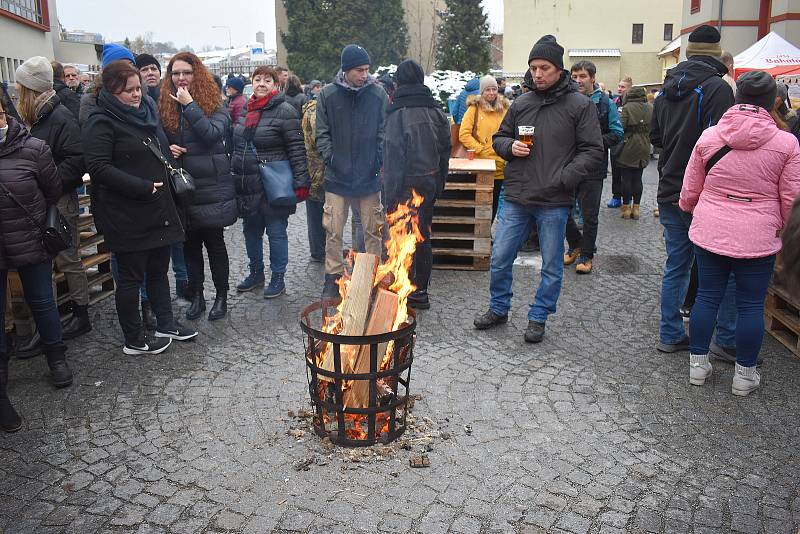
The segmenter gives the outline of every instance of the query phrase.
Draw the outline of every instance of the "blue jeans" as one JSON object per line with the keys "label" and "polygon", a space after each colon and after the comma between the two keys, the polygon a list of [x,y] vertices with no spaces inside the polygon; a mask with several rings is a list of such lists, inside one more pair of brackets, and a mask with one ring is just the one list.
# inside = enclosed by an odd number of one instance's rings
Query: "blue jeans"
{"label": "blue jeans", "polygon": [[306,200],[307,225],[310,254],[313,258],[318,259],[325,260],[325,254],[326,232],[322,224],[324,201],[317,201],[310,198]]}
{"label": "blue jeans", "polygon": [[170,249],[171,253],[172,268],[174,275],[175,281],[188,281],[188,275],[184,254],[183,243],[172,244]]}
{"label": "blue jeans", "polygon": [[[53,292],[52,279],[53,266],[51,260],[40,263],[16,268],[23,287],[25,301],[29,307],[42,341],[46,350],[51,349],[59,350],[64,347],[62,339],[62,329],[59,314]],[[8,269],[1,269],[0,274],[0,304],[0,325],[4,325]],[[0,328],[0,352],[6,353],[6,341],[5,328]]]}
{"label": "blue jeans", "polygon": [[[659,219],[664,228],[664,236],[667,255],[662,283],[661,300],[660,341],[665,344],[677,344],[685,338],[686,334],[680,310],[688,289],[692,264],[694,260],[694,246],[688,236],[692,218],[691,214],[682,211],[676,206],[666,203],[659,203],[660,215]],[[718,328],[717,341],[720,346],[731,348],[735,347],[735,327],[736,321],[733,294],[734,287],[731,285],[722,302],[717,319]]]}
{"label": "blue jeans", "polygon": [[690,322],[690,349],[692,354],[707,354],[714,325],[714,320],[732,274],[736,280],[735,300],[738,318],[736,322],[735,339],[737,351],[737,363],[748,368],[756,365],[764,334],[764,322],[763,309],[768,287],[774,268],[775,256],[750,259],[740,259],[717,255],[699,247],[695,247],[698,269],[698,278],[699,284],[697,298],[692,310]]}
{"label": "blue jeans", "polygon": [[282,274],[286,272],[289,258],[287,229],[288,223],[288,215],[267,215],[257,214],[243,218],[243,229],[247,254],[249,259],[250,273],[264,272],[263,243],[263,236],[265,232],[268,238],[269,248],[270,271],[274,274]]}
{"label": "blue jeans", "polygon": [[494,244],[491,257],[490,308],[495,314],[503,316],[508,314],[512,300],[513,263],[521,246],[528,237],[532,224],[537,226],[543,263],[540,282],[534,301],[529,308],[528,319],[540,323],[545,323],[549,315],[556,313],[556,305],[560,294],[563,275],[563,259],[566,222],[571,208],[562,207],[524,206],[506,199],[502,208],[499,212]]}

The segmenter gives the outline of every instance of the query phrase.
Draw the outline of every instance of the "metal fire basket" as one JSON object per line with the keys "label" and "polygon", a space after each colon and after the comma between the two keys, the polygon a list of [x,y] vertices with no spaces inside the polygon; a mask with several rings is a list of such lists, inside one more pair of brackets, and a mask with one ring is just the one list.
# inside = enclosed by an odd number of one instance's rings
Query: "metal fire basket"
{"label": "metal fire basket", "polygon": [[[338,300],[323,300],[310,305],[301,312],[300,324],[303,334],[309,391],[314,411],[313,425],[316,433],[321,437],[328,437],[336,444],[353,447],[373,445],[378,442],[387,443],[397,439],[406,429],[411,368],[415,341],[416,315],[412,309],[408,309],[408,318],[398,330],[382,334],[363,336],[348,336],[332,334],[321,330],[327,319],[335,314]],[[369,347],[369,373],[342,373],[342,346]],[[368,406],[360,408],[344,406],[343,386],[346,382],[359,380],[369,381]],[[327,350],[328,343],[332,345],[334,365],[332,372],[318,366],[317,359],[322,351]],[[391,350],[382,361],[386,363],[382,371],[379,359],[379,346],[386,343]]]}

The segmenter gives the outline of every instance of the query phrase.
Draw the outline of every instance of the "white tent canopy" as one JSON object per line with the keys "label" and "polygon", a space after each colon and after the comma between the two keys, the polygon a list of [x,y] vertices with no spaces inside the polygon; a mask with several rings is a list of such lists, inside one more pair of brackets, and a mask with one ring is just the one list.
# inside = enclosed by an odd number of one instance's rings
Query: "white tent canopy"
{"label": "white tent canopy", "polygon": [[734,66],[736,76],[751,70],[765,70],[774,76],[782,74],[800,73],[800,49],[795,46],[776,33],[770,33],[734,58]]}

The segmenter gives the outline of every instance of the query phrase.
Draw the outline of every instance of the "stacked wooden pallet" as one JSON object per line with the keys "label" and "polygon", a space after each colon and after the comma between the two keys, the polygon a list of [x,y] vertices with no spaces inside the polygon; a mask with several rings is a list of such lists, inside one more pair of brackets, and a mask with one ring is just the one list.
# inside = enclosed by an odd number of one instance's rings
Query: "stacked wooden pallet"
{"label": "stacked wooden pallet", "polygon": [[432,233],[432,244],[434,259],[434,268],[443,269],[478,270],[488,270],[491,256],[491,238],[492,206],[495,166],[494,160],[477,159],[473,160],[452,158],[450,162],[450,172],[444,192],[434,206]]}
{"label": "stacked wooden pallet", "polygon": [[766,330],[780,342],[792,351],[795,355],[800,356],[800,295],[792,294],[784,285],[773,283],[769,288],[765,305],[765,322]]}

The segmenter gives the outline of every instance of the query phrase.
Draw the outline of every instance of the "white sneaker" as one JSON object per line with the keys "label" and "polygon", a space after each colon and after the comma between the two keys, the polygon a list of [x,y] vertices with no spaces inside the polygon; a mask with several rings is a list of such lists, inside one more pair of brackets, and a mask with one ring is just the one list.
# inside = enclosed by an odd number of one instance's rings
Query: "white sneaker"
{"label": "white sneaker", "polygon": [[700,355],[690,354],[690,366],[689,381],[691,385],[703,386],[707,378],[711,376],[713,368],[709,360],[708,354]]}
{"label": "white sneaker", "polygon": [[172,341],[172,339],[157,338],[155,339],[148,339],[146,336],[141,344],[125,344],[123,348],[124,355],[160,354],[168,348]]}
{"label": "white sneaker", "polygon": [[759,388],[760,384],[760,374],[756,366],[747,367],[742,366],[736,362],[735,367],[735,372],[732,383],[732,394],[738,396],[746,396],[751,392]]}

